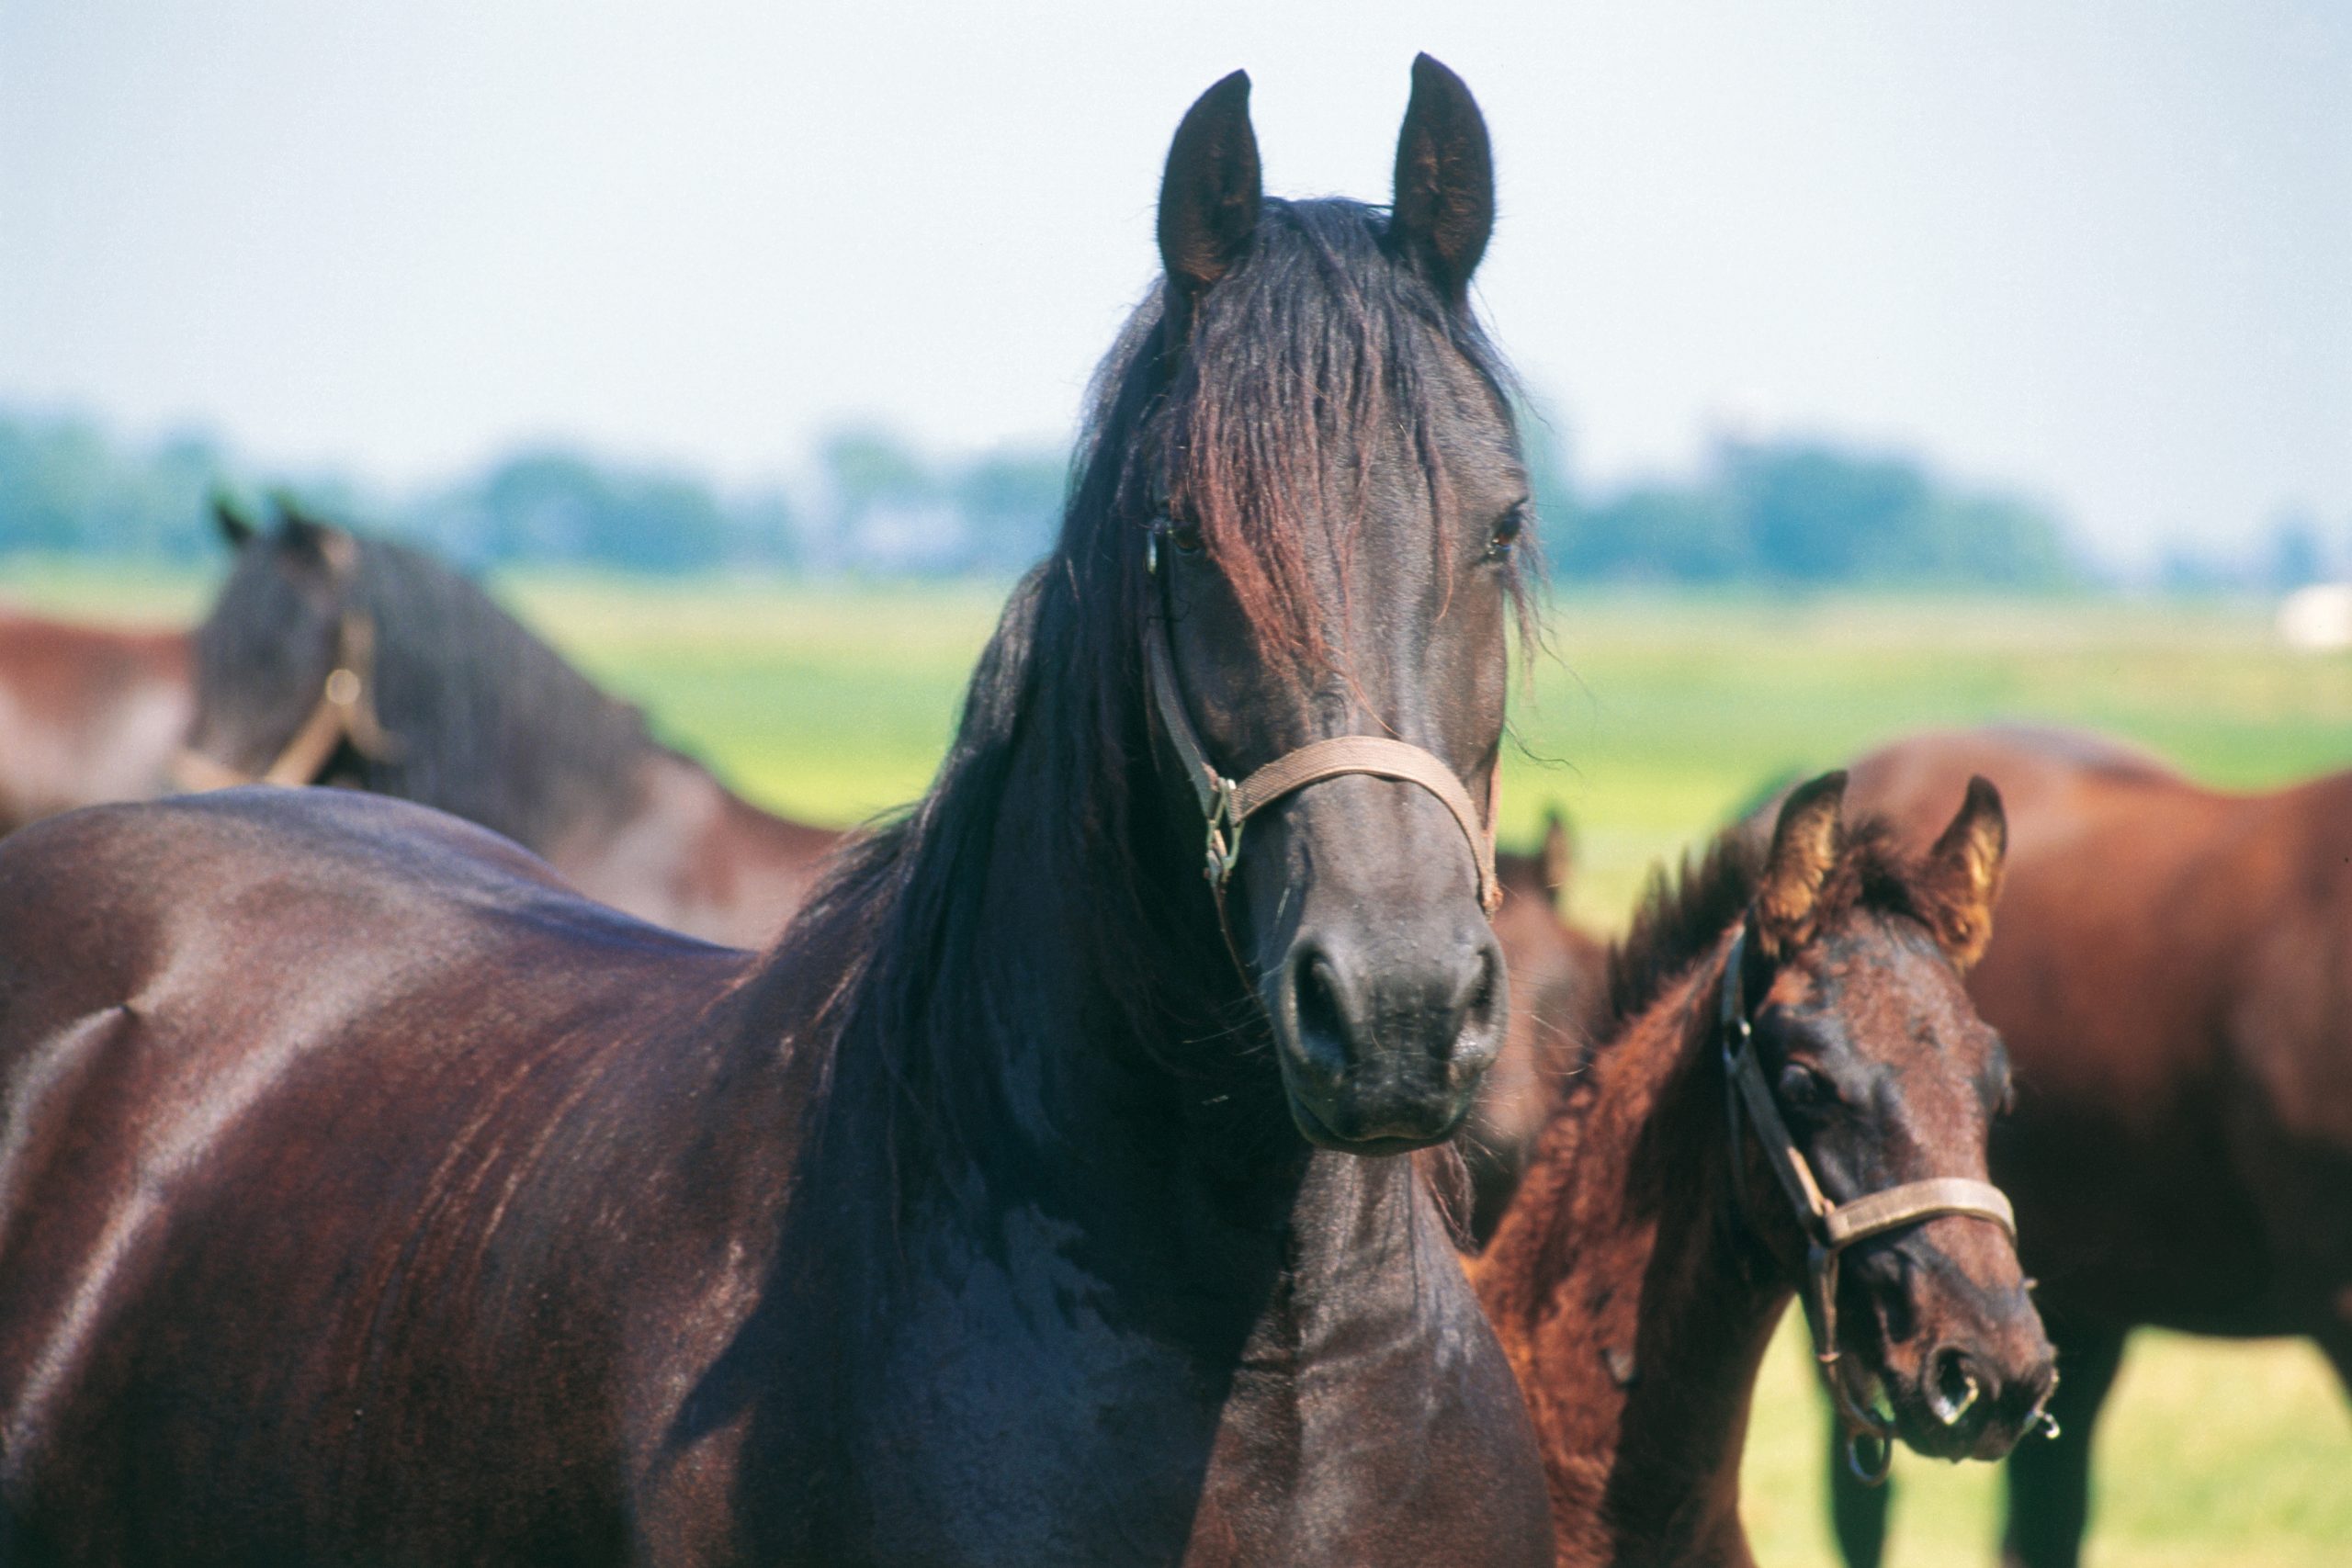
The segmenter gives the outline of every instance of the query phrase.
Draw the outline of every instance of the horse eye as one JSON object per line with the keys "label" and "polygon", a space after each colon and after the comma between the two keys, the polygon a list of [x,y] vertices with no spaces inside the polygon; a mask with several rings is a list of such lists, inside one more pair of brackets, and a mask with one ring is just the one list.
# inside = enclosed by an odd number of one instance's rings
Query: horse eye
{"label": "horse eye", "polygon": [[1838,1097],[1835,1089],[1823,1074],[1801,1064],[1790,1063],[1781,1069],[1777,1081],[1777,1094],[1783,1105],[1795,1109],[1818,1110],[1834,1104]]}
{"label": "horse eye", "polygon": [[1201,528],[1196,523],[1170,519],[1164,531],[1173,547],[1182,555],[1195,557],[1203,553],[1204,543]]}
{"label": "horse eye", "polygon": [[1526,505],[1522,502],[1512,507],[1498,519],[1493,529],[1487,553],[1489,559],[1498,559],[1509,556],[1522,536],[1526,520]]}

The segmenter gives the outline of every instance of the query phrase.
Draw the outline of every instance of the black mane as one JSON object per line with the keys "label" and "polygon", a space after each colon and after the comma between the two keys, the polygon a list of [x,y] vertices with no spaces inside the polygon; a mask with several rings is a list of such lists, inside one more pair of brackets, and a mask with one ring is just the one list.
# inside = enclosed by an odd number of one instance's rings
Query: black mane
{"label": "black mane", "polygon": [[560,834],[620,821],[634,808],[634,762],[654,745],[639,710],[604,693],[472,582],[424,552],[397,544],[358,537],[352,592],[371,619],[374,639],[372,697],[381,724],[398,739],[398,756],[377,761],[345,749],[336,770],[371,791],[401,796],[481,823],[543,853]]}

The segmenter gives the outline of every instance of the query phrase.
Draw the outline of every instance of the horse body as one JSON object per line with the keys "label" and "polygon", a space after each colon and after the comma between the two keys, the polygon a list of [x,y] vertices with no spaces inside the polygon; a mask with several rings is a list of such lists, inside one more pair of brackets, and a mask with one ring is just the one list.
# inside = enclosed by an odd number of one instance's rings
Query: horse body
{"label": "horse body", "polygon": [[[1759,1145],[1727,1111],[1726,995],[1757,995],[1754,1051],[1770,1055],[1791,1129],[1833,1201],[1983,1170],[1987,1125],[1998,1099],[1998,1045],[1967,1010],[1957,977],[1998,869],[1997,848],[1903,863],[1868,825],[1832,845],[1790,897],[1791,821],[1824,798],[1821,781],[1793,799],[1769,860],[1732,833],[1677,888],[1659,883],[1612,963],[1612,1001],[1585,1077],[1545,1128],[1519,1193],[1470,1273],[1524,1388],[1546,1460],[1559,1563],[1750,1564],[1738,1511],[1739,1469],[1754,1382],[1775,1328],[1806,1269],[1807,1245]],[[1849,1253],[1832,1328],[1808,1305],[1815,1336],[1833,1336],[1843,1378],[1861,1365],[1886,1387],[1905,1440],[1948,1458],[1989,1457],[2017,1440],[2050,1392],[2051,1359],[2006,1235],[1976,1213],[1929,1212]],[[1997,843],[1998,803],[1972,795],[1945,845]],[[1951,1409],[1954,1368],[1965,1368],[1969,1397]],[[1765,975],[1749,975],[1744,953],[1772,952]]]}
{"label": "horse body", "polygon": [[[732,1078],[726,1111],[770,1116],[690,1167],[649,1157],[684,1108],[707,1109],[724,1040],[695,1027],[750,960],[642,927],[565,894],[512,845],[435,814],[340,794],[243,794],[44,824],[0,872],[11,917],[0,952],[10,1139],[5,1250],[5,1489],[14,1561],[610,1561],[624,1535],[622,1455],[654,1452],[662,1400],[725,1324],[713,1311],[741,1267],[726,1242],[760,1234],[726,1205],[739,1185],[712,1167],[770,1153],[793,1119],[752,1100],[758,1076]],[[224,951],[269,980],[257,996],[205,982]],[[38,957],[55,942],[89,942],[105,960],[65,975]]]}
{"label": "horse body", "polygon": [[0,609],[0,835],[54,813],[106,801],[146,798],[164,792],[171,758],[185,739],[194,707],[187,637],[179,631],[109,629]]}
{"label": "horse body", "polygon": [[[2010,1460],[2010,1560],[2044,1568],[2075,1562],[2086,1517],[2090,1436],[2131,1326],[2146,1323],[2205,1335],[2308,1335],[2352,1387],[2352,773],[2264,795],[2201,789],[2140,754],[2095,738],[2022,728],[1924,735],[1886,749],[1855,765],[1856,792],[1918,832],[1925,801],[1970,771],[1994,778],[2012,804],[2015,843],[2000,912],[2003,935],[1971,980],[1972,995],[2009,1043],[2018,1079],[2018,1106],[1995,1140],[1993,1170],[2017,1203],[2023,1254],[2064,1359],[2065,1378],[2052,1406],[2064,1435]],[[1851,1557],[1874,1561],[1884,1504],[1840,1493],[1839,1506]]]}
{"label": "horse body", "polygon": [[[1459,81],[1424,58],[1400,142],[1397,207],[1262,201],[1238,73],[1186,116],[1162,187],[1163,281],[1108,360],[1061,542],[1007,606],[934,788],[905,815],[853,840],[771,951],[756,959],[655,931],[576,898],[512,844],[402,804],[337,791],[254,790],[65,818],[0,849],[0,1552],[14,1561],[172,1561],[1537,1563],[1549,1539],[1540,1472],[1517,1389],[1408,1160],[1463,1124],[1505,1021],[1476,818],[1499,743],[1523,473],[1496,368],[1464,301],[1491,204],[1483,126]],[[1176,719],[1245,779],[1325,741],[1379,739],[1447,789],[1347,767],[1266,800],[1215,885],[1202,878],[1204,818],[1177,758]],[[1177,714],[1145,694],[1145,639],[1170,662]],[[1329,509],[1265,505],[1316,491]]]}
{"label": "horse body", "polygon": [[[1483,1332],[1407,1167],[1322,1153],[1250,1191],[1169,1159],[1169,1132],[1140,1114],[1125,1159],[1066,1174],[1046,1146],[991,1150],[989,1233],[920,1210],[890,1243],[905,1260],[874,1298],[795,1292],[781,1282],[843,1261],[784,1222],[807,1074],[764,1027],[756,961],[642,926],[569,895],[504,842],[432,813],[336,792],[246,792],[51,823],[12,850],[0,886],[11,917],[0,973],[11,1035],[44,1042],[6,1063],[13,1140],[5,1254],[5,1482],[16,1560],[731,1561],[747,1540],[707,1529],[713,1494],[760,1516],[752,1541],[799,1536],[823,1560],[1080,1562],[1194,1536],[1193,1561],[1345,1562],[1419,1517],[1434,1531],[1456,1499],[1358,1495],[1364,1447],[1385,1441],[1434,1490],[1508,1459],[1507,1372],[1476,1354]],[[738,1382],[797,1359],[797,1343],[861,1349],[855,1398],[736,1402]],[[31,930],[79,933],[108,908],[108,964],[47,987],[23,959]],[[1401,1423],[1382,1377],[1318,1371],[1354,1357],[1416,1369],[1434,1362],[1457,1399]],[[264,1008],[186,979],[224,943],[275,985]],[[1141,1251],[1095,1223],[1144,1189],[1169,1221],[1163,1247]],[[783,1452],[823,1455],[806,1488],[776,1472]],[[1408,1530],[1411,1561],[1446,1561],[1443,1536]],[[322,947],[318,932],[356,929],[370,941]],[[74,1132],[101,1122],[133,1135],[104,1144]]]}

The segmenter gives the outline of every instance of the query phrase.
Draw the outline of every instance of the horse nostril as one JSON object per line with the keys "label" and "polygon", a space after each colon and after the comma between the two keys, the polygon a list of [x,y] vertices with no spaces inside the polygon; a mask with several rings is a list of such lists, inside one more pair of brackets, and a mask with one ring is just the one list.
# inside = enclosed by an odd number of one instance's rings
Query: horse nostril
{"label": "horse nostril", "polygon": [[1337,976],[1326,954],[1311,947],[1301,950],[1293,974],[1300,1052],[1309,1064],[1335,1079],[1345,1072],[1351,1054],[1348,1017]]}
{"label": "horse nostril", "polygon": [[1485,1031],[1492,1021],[1498,990],[1499,964],[1497,953],[1491,948],[1482,948],[1477,954],[1477,964],[1468,998],[1463,1011],[1463,1031],[1474,1034]]}
{"label": "horse nostril", "polygon": [[1948,1347],[1938,1351],[1931,1360],[1927,1400],[1937,1419],[1947,1427],[1958,1427],[1980,1396],[1981,1385],[1970,1358],[1961,1349]]}

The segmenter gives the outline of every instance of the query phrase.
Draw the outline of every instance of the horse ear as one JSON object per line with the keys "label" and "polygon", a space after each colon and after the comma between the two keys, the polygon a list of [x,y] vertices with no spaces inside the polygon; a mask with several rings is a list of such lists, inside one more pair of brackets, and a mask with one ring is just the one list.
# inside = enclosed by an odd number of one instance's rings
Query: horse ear
{"label": "horse ear", "polygon": [[1158,237],[1165,271],[1178,294],[1189,301],[1225,276],[1247,250],[1259,220],[1263,188],[1257,144],[1248,110],[1250,82],[1246,72],[1236,71],[1209,88],[1189,109],[1174,135],[1165,168],[1158,214]]}
{"label": "horse ear", "polygon": [[1964,971],[1979,961],[1992,934],[1992,910],[2000,887],[2007,846],[2006,813],[1996,786],[1979,774],[1971,778],[1962,806],[1929,852],[1925,874],[1933,890],[1939,938],[1957,967]]}
{"label": "horse ear", "polygon": [[1413,62],[1413,85],[1397,147],[1390,235],[1394,244],[1419,265],[1451,303],[1460,306],[1492,231],[1495,204],[1491,148],[1484,118],[1465,85],[1449,69],[1424,52]]}
{"label": "horse ear", "polygon": [[1543,881],[1555,906],[1562,903],[1573,872],[1574,852],[1573,839],[1566,816],[1555,805],[1547,809],[1544,833],[1540,852]]}
{"label": "horse ear", "polygon": [[214,490],[209,498],[210,509],[217,527],[232,553],[241,551],[251,542],[256,531],[254,525],[226,490]]}
{"label": "horse ear", "polygon": [[326,563],[328,549],[327,540],[334,530],[332,525],[316,519],[288,492],[277,490],[270,494],[270,502],[277,519],[277,538],[281,548],[322,566]]}
{"label": "horse ear", "polygon": [[1756,915],[1759,946],[1769,959],[1781,960],[1811,938],[1813,916],[1822,886],[1838,853],[1846,773],[1839,770],[1815,778],[1792,792],[1781,807],[1756,897]]}

